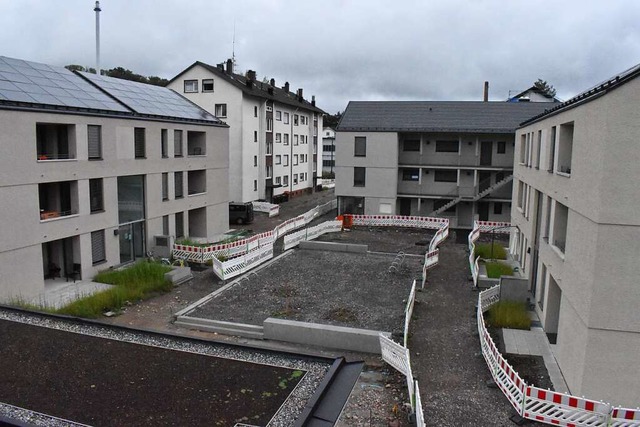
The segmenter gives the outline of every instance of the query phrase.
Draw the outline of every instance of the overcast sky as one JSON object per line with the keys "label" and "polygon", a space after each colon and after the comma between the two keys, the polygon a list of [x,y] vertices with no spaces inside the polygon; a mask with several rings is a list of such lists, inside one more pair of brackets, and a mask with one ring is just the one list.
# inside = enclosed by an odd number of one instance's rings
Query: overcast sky
{"label": "overcast sky", "polygon": [[[231,56],[235,21],[235,55],[240,70],[255,69],[259,78],[275,78],[279,86],[289,81],[293,90],[302,86],[306,98],[316,95],[317,105],[331,113],[344,109],[349,100],[481,100],[484,80],[490,81],[490,100],[505,100],[510,91],[524,90],[540,77],[557,88],[559,98],[566,99],[640,62],[640,0],[528,0],[441,0],[437,1],[341,0],[320,1],[290,0],[171,0],[101,0],[101,68],[122,66],[140,74],[170,78],[197,60],[216,65]],[[0,0],[0,55],[57,65],[76,64],[95,67],[95,25],[94,2],[89,0]]]}

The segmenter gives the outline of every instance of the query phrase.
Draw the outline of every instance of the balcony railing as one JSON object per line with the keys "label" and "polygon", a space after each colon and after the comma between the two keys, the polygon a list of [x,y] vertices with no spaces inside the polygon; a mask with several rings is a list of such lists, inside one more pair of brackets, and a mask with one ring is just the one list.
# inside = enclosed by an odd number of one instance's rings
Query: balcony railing
{"label": "balcony railing", "polygon": [[64,211],[42,210],[40,212],[40,220],[43,221],[70,216],[78,214],[72,210]]}
{"label": "balcony railing", "polygon": [[75,155],[66,153],[67,154],[57,153],[38,153],[37,158],[38,161],[42,161],[63,160],[75,160]]}

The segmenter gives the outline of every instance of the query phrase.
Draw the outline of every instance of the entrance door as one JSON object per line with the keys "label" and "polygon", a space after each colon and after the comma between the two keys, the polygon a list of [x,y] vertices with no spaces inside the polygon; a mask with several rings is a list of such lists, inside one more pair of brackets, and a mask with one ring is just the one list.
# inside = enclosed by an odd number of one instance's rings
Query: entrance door
{"label": "entrance door", "polygon": [[482,221],[488,221],[489,219],[489,203],[487,202],[478,202],[478,210],[479,220]]}
{"label": "entrance door", "polygon": [[492,161],[492,156],[493,142],[491,141],[483,141],[481,142],[480,165],[485,166],[490,166]]}
{"label": "entrance door", "polygon": [[400,201],[400,215],[405,216],[410,216],[411,214],[411,199],[407,198],[401,198]]}
{"label": "entrance door", "polygon": [[144,255],[144,221],[120,226],[119,229],[120,259],[120,263],[125,263],[133,261],[137,258],[142,258]]}

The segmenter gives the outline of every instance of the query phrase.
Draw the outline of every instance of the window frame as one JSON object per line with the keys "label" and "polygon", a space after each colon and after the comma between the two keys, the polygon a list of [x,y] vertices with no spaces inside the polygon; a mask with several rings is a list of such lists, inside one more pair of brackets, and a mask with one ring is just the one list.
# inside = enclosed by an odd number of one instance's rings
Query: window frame
{"label": "window frame", "polygon": [[[435,143],[435,152],[438,153],[459,153],[460,151],[460,143],[459,141],[449,140],[436,140]],[[447,144],[449,144],[454,143],[454,141],[456,145],[456,149],[454,150],[447,148]],[[440,149],[439,147],[440,144]]]}
{"label": "window frame", "polygon": [[[420,152],[421,150],[421,140],[419,139],[406,139],[404,140],[403,141],[403,152]],[[407,143],[417,143],[417,145],[416,149],[410,149],[407,147]]]}
{"label": "window frame", "polygon": [[[102,125],[93,125],[89,124],[91,125],[87,125],[87,136],[88,156],[88,160],[94,161],[97,160],[103,160],[102,153]],[[91,129],[96,129],[97,135],[96,134],[97,141],[93,143],[91,141]],[[98,154],[92,156],[92,152],[97,152]],[[92,148],[92,145],[96,145],[97,146]]]}
{"label": "window frame", "polygon": [[91,232],[91,243],[92,265],[95,265],[103,263],[107,261],[106,252],[106,245],[105,230],[104,229]]}
{"label": "window frame", "polygon": [[134,158],[139,159],[146,159],[146,128],[134,127]]}
{"label": "window frame", "polygon": [[222,103],[218,104],[214,104],[214,115],[219,118],[226,118],[227,116],[227,104],[225,103]]}
{"label": "window frame", "polygon": [[[103,178],[96,178],[92,179],[89,179],[89,187],[90,209],[91,214],[103,212],[105,211],[104,206],[104,189]],[[99,200],[98,206],[94,208],[94,190],[98,190]]]}
{"label": "window frame", "polygon": [[[198,80],[196,79],[188,79],[190,80],[185,80],[183,81],[184,87],[183,86],[184,93],[198,93],[199,91]],[[187,88],[189,84],[195,84],[195,86],[188,90]]]}
{"label": "window frame", "polygon": [[[435,169],[434,172],[434,182],[455,183],[459,182],[458,181],[458,174],[457,170],[447,169]],[[448,179],[442,179],[442,174],[446,172],[450,174],[452,171],[454,176],[455,174],[455,178],[454,180]],[[440,175],[440,178],[438,178],[438,175]]]}
{"label": "window frame", "polygon": [[[366,168],[364,167],[354,167],[353,176],[353,187],[366,187]],[[362,176],[358,176],[359,174],[360,172]]]}
{"label": "window frame", "polygon": [[497,154],[506,154],[506,141],[497,141]]}
{"label": "window frame", "polygon": [[280,110],[276,110],[275,115],[275,120],[278,121],[282,121],[282,111]]}
{"label": "window frame", "polygon": [[367,136],[355,136],[354,139],[354,157],[366,157]]}
{"label": "window frame", "polygon": [[[214,79],[202,79],[202,92],[205,93],[210,93],[214,92],[215,87],[214,86]],[[211,89],[206,89],[206,85],[207,85],[209,84],[211,85]]]}

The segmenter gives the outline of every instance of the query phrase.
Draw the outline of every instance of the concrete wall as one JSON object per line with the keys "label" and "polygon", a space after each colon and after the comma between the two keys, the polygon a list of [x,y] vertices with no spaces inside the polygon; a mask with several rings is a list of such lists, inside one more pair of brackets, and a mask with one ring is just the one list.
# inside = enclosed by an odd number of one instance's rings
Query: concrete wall
{"label": "concrete wall", "polygon": [[[4,130],[0,135],[0,215],[5,225],[0,228],[0,256],[2,271],[0,282],[0,298],[5,299],[18,294],[27,299],[44,290],[44,276],[42,254],[42,243],[73,237],[73,262],[81,264],[81,278],[91,278],[97,271],[119,264],[119,238],[113,233],[119,226],[117,180],[119,176],[144,175],[145,193],[146,245],[151,248],[153,236],[162,234],[162,216],[169,215],[171,231],[175,233],[174,218],[176,213],[204,207],[209,209],[206,227],[202,228],[204,238],[214,239],[228,229],[227,187],[228,183],[228,128],[177,122],[165,122],[49,113],[1,110],[0,115],[0,127]],[[37,154],[36,123],[54,123],[72,125],[70,139],[75,142],[76,159],[68,160],[39,160]],[[44,220],[40,219],[39,184],[63,182],[72,181],[71,197],[75,210],[73,215]],[[88,160],[87,125],[101,125],[102,134],[102,160]],[[189,170],[204,170],[207,178],[206,193],[190,196],[186,194],[186,175]],[[91,247],[91,231],[104,230],[107,261],[93,265]],[[206,133],[206,155],[188,156],[186,151],[188,130]],[[89,179],[103,178],[103,211],[91,213],[89,198]],[[135,127],[146,128],[146,158],[136,159],[133,152]],[[173,176],[178,170],[185,173],[185,195],[176,201]],[[174,157],[173,133],[175,129],[183,131],[184,158]],[[161,129],[168,130],[168,158],[161,156]],[[169,200],[162,201],[162,173],[169,173]]]}

